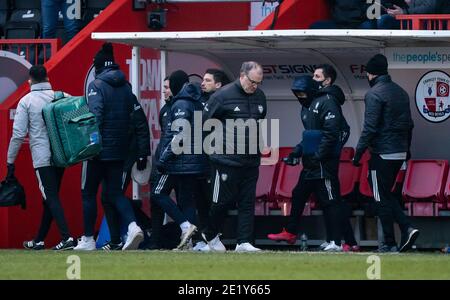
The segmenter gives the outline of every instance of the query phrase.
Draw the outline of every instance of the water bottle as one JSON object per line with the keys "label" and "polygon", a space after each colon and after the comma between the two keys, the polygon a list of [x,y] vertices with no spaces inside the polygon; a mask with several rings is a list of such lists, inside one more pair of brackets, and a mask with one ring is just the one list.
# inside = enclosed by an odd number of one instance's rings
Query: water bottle
{"label": "water bottle", "polygon": [[301,251],[307,251],[308,247],[308,238],[306,234],[304,232],[301,236],[300,240],[301,242]]}

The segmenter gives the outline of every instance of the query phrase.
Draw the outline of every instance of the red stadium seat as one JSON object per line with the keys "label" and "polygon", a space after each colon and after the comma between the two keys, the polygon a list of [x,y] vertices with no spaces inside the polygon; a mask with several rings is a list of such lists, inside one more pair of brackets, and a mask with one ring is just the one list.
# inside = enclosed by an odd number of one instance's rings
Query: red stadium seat
{"label": "red stadium seat", "polygon": [[344,147],[341,152],[340,159],[342,161],[351,161],[353,159],[355,152],[354,148],[350,147]]}
{"label": "red stadium seat", "polygon": [[291,199],[292,195],[292,191],[299,179],[300,173],[303,168],[302,164],[295,166],[291,166],[281,163],[278,177],[275,190],[275,196],[277,200]]}
{"label": "red stadium seat", "polygon": [[439,209],[446,209],[446,200],[444,196],[444,190],[449,166],[447,160],[410,160],[408,163],[408,167],[405,175],[405,179],[402,192],[403,197],[407,203],[408,210],[412,216],[437,216]]}
{"label": "red stadium seat", "polygon": [[449,175],[447,177],[446,186],[445,184],[444,194],[445,198],[447,201],[447,208],[450,208],[450,172]]}
{"label": "red stadium seat", "polygon": [[348,196],[352,193],[356,184],[359,180],[360,174],[360,168],[356,167],[353,165],[351,160],[342,160],[340,161],[339,170],[340,192],[342,197]]}
{"label": "red stadium seat", "polygon": [[272,165],[261,165],[259,168],[259,175],[257,183],[256,192],[256,196],[255,215],[265,215],[267,212],[267,202],[270,201],[273,195],[275,177],[277,167],[276,163]]}

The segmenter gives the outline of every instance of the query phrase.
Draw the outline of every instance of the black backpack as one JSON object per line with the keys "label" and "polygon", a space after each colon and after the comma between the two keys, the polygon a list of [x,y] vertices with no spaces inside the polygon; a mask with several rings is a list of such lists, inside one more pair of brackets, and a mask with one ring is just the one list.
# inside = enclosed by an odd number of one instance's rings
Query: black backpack
{"label": "black backpack", "polygon": [[24,190],[22,186],[15,177],[5,179],[5,180],[0,183],[0,207],[4,207],[20,205],[24,210],[26,207],[26,199]]}

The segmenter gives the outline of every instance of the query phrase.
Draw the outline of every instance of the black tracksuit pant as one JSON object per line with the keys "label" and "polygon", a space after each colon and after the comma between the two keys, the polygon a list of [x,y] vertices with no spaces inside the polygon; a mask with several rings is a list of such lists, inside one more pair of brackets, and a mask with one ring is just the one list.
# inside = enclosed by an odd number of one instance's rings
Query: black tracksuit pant
{"label": "black tracksuit pant", "polygon": [[212,199],[208,222],[208,226],[204,231],[208,241],[214,238],[217,234],[221,232],[221,227],[227,214],[228,210],[233,204],[237,203],[238,209],[238,221],[237,244],[251,242],[253,238],[254,222],[254,212],[256,193],[256,186],[259,174],[259,167],[233,167],[216,164],[212,165],[214,175],[211,179]]}
{"label": "black tracksuit pant", "polygon": [[399,224],[402,234],[405,234],[410,226],[407,216],[404,213],[399,202],[399,199],[393,194],[391,190],[395,182],[398,173],[404,161],[402,160],[387,160],[383,159],[377,154],[371,153],[371,158],[369,162],[369,181],[375,198],[377,213],[382,225],[385,240],[385,244],[389,246],[396,246],[394,231],[394,221]]}
{"label": "black tracksuit pant", "polygon": [[48,167],[42,167],[35,170],[38,181],[39,187],[43,197],[43,203],[44,209],[43,211],[39,230],[35,239],[36,242],[44,241],[45,237],[46,237],[51,226],[52,221],[55,220],[62,239],[67,240],[70,236],[65,216],[59,197],[59,193],[63,175],[64,173],[64,168],[59,168],[50,166]]}
{"label": "black tracksuit pant", "polygon": [[327,236],[338,245],[340,245],[342,236],[342,225],[343,221],[342,208],[342,201],[340,195],[340,187],[338,177],[327,179],[306,179],[306,174],[303,170],[300,175],[299,180],[292,192],[292,203],[290,217],[286,229],[289,232],[297,235],[299,228],[298,228],[300,217],[309,198],[312,193],[314,192],[323,210],[327,231]]}
{"label": "black tracksuit pant", "polygon": [[[159,206],[179,225],[188,220],[191,224],[196,224],[196,216],[195,201],[199,192],[197,181],[198,175],[193,174],[185,175],[165,174],[161,174],[152,189],[151,196],[152,202],[157,204]],[[171,190],[175,190],[177,199],[177,203],[174,202],[170,196]]]}
{"label": "black tracksuit pant", "polygon": [[[109,205],[104,206],[104,212],[107,219],[108,225],[110,232],[110,237],[111,241],[121,241],[121,234],[120,225],[121,223],[120,214],[116,207]],[[133,209],[136,219],[136,224],[143,230],[148,230],[151,226],[147,216],[141,209],[140,201],[129,199]],[[123,171],[122,182],[122,188],[123,194],[125,194],[131,181],[131,170]],[[104,186],[102,189],[102,203],[105,203],[109,202],[105,199],[107,197],[106,193],[106,189]]]}

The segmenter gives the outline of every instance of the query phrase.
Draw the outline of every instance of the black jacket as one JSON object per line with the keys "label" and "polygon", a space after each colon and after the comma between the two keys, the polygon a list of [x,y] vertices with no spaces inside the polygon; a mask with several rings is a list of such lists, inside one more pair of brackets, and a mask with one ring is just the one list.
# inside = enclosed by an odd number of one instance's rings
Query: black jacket
{"label": "black jacket", "polygon": [[154,155],[152,156],[152,160],[151,181],[158,180],[158,175],[162,174],[157,170],[157,164],[159,161],[160,156],[163,145],[167,145],[171,141],[167,136],[170,130],[171,121],[170,118],[170,112],[172,104],[172,97],[170,100],[166,101],[164,106],[161,109],[159,113],[159,117],[160,137],[159,142],[156,149]]}
{"label": "black jacket", "polygon": [[105,68],[100,74],[96,75],[96,79],[89,84],[87,99],[90,111],[95,114],[98,122],[102,141],[102,150],[99,156],[99,160],[126,160],[129,147],[129,131],[131,118],[131,114],[134,109],[135,105],[139,105],[135,97],[132,93],[131,88],[124,75],[117,65],[113,65]]}
{"label": "black jacket", "polygon": [[131,117],[130,131],[129,132],[130,140],[128,156],[125,162],[124,167],[125,171],[131,170],[134,163],[138,158],[142,157],[146,158],[146,157],[151,155],[150,144],[150,133],[147,118],[141,106],[137,100],[137,99],[133,94],[134,98],[134,107],[130,117]]}
{"label": "black jacket", "polygon": [[[203,134],[196,136],[199,132],[195,130],[195,126],[202,128],[201,118],[203,106],[200,100],[201,93],[200,86],[196,84],[185,84],[181,91],[172,99],[172,104],[169,113],[170,121],[165,129],[164,140],[160,142],[162,145],[159,161],[163,166],[166,174],[175,174],[179,175],[194,174],[203,175],[210,171],[207,158],[203,151]],[[179,141],[174,144],[180,145],[190,139],[190,145],[182,145],[183,149],[187,149],[190,153],[177,153],[172,147],[172,140]],[[186,135],[185,125],[190,125],[190,137]],[[198,111],[199,119],[194,119],[194,113]],[[194,125],[194,121],[199,122]],[[177,126],[183,126],[182,129]]]}
{"label": "black jacket", "polygon": [[[246,126],[245,130],[238,130],[238,126],[227,128],[226,124],[228,120],[247,122],[248,121],[258,125],[258,120],[264,119],[267,111],[266,98],[262,90],[258,89],[252,94],[247,94],[243,89],[238,79],[232,83],[227,85],[214,93],[205,105],[203,113],[203,118],[204,122],[209,119],[217,119],[222,123],[223,129],[223,147],[219,150],[222,153],[213,152],[209,157],[213,163],[218,164],[236,167],[256,167],[260,165],[260,153],[258,145],[262,140],[259,136],[259,129],[252,133]],[[234,141],[227,141],[227,136],[234,136]]]}
{"label": "black jacket", "polygon": [[365,114],[363,130],[356,149],[358,155],[362,154],[368,147],[372,153],[383,154],[405,152],[409,151],[412,137],[412,130],[414,126],[411,116],[409,96],[405,90],[391,80],[390,75],[383,75],[374,79],[373,86],[367,93],[365,97]]}
{"label": "black jacket", "polygon": [[365,21],[367,21],[367,11],[368,5],[366,0],[328,0],[331,7],[332,16],[334,21],[337,23],[340,28],[355,28]]}
{"label": "black jacket", "polygon": [[[319,90],[309,106],[302,106],[301,116],[304,127],[303,137],[301,143],[296,146],[295,150],[299,155],[303,155],[302,160],[305,175],[307,179],[333,178],[338,176],[339,159],[341,150],[349,135],[350,129],[343,115],[341,107],[345,101],[345,96],[341,89],[337,86],[331,86]],[[297,85],[302,83],[297,81]]]}
{"label": "black jacket", "polygon": [[408,14],[441,14],[450,13],[450,1],[446,0],[412,0],[411,4],[409,6],[406,10],[407,15]]}

